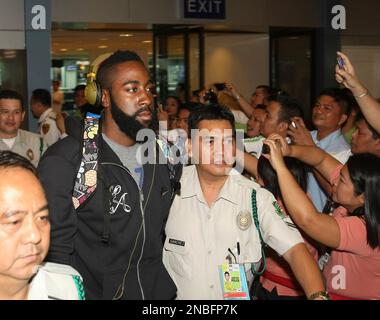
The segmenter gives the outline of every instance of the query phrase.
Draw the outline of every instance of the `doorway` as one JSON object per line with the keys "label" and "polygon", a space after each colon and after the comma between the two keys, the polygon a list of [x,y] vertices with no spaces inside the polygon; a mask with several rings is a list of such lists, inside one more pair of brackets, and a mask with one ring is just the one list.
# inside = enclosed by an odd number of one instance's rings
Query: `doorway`
{"label": "doorway", "polygon": [[156,25],[153,29],[153,46],[154,50],[153,59],[153,74],[154,80],[157,86],[157,93],[163,99],[169,95],[176,95],[183,101],[187,101],[192,92],[204,86],[204,33],[202,28],[193,26],[160,26]]}

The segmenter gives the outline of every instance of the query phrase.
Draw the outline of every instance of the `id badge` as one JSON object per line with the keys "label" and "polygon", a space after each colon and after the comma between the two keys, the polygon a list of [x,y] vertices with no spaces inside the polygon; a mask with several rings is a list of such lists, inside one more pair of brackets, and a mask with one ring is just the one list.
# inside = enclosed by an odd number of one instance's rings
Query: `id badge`
{"label": "id badge", "polygon": [[224,264],[218,267],[220,276],[221,286],[223,293],[223,300],[250,300],[249,291],[245,271],[244,265],[240,264]]}

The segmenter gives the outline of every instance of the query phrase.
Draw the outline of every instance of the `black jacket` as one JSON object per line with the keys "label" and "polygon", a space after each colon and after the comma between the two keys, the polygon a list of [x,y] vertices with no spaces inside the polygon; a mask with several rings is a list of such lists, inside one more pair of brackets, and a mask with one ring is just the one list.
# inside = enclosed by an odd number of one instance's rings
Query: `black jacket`
{"label": "black jacket", "polygon": [[[99,133],[99,153],[98,184],[96,190],[76,212],[72,203],[72,191],[82,156],[80,142],[69,136],[53,145],[45,154],[38,167],[39,176],[44,187],[49,204],[51,225],[51,245],[47,261],[70,265],[79,271],[84,280],[84,286],[87,299],[110,299],[114,298],[125,277],[122,299],[143,299],[139,281],[142,287],[145,299],[171,299],[175,297],[176,289],[162,262],[163,234],[171,203],[171,187],[168,168],[166,164],[145,164],[143,189],[141,196],[135,181]],[[145,224],[141,221],[143,208]],[[115,213],[110,214],[111,207],[115,209]]]}

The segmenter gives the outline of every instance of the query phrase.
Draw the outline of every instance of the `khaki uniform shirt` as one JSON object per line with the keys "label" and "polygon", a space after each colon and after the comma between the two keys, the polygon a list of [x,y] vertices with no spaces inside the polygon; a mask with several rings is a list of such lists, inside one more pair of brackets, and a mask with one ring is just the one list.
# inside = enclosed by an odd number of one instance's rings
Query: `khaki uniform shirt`
{"label": "khaki uniform shirt", "polygon": [[30,160],[33,165],[37,167],[39,161],[41,156],[46,149],[46,145],[40,135],[20,129],[19,129],[17,134],[16,139],[11,149],[8,146],[0,137],[0,150],[2,151],[9,150],[18,154]]}
{"label": "khaki uniform shirt", "polygon": [[[177,299],[191,299],[212,300],[223,299],[222,291],[219,276],[218,266],[229,261],[229,247],[237,257],[237,241],[240,245],[240,255],[238,259],[240,263],[258,263],[261,258],[261,245],[258,232],[252,220],[252,210],[251,197],[252,189],[256,189],[257,208],[261,231],[264,241],[281,256],[295,245],[304,241],[296,228],[288,226],[272,194],[233,170],[224,185],[217,199],[210,209],[203,195],[195,166],[184,167],[181,181],[181,195],[176,197],[171,208],[166,227],[166,238],[164,246],[163,259],[164,264],[177,287]],[[248,213],[250,224],[246,230],[242,230],[240,214]],[[245,265],[248,274],[250,265]]]}
{"label": "khaki uniform shirt", "polygon": [[39,131],[45,142],[48,147],[50,146],[59,140],[60,136],[60,132],[57,126],[56,121],[56,114],[53,110],[52,108],[49,108],[41,115],[38,121],[39,125]]}

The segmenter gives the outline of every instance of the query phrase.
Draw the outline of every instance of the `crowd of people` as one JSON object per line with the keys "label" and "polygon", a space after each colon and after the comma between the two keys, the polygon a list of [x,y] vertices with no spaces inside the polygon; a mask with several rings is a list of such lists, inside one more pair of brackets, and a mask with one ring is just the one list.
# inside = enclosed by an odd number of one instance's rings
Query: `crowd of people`
{"label": "crowd of people", "polygon": [[[294,96],[263,84],[258,86],[247,100],[231,82],[217,83],[193,92],[188,102],[172,94],[157,104],[157,94],[146,67],[140,57],[132,51],[118,51],[98,62],[95,81],[75,87],[73,111],[69,115],[62,110],[62,97],[56,82],[52,93],[45,89],[34,89],[29,106],[39,125],[38,132],[34,133],[21,129],[27,107],[21,94],[10,89],[0,91],[0,255],[0,299],[170,299],[339,300],[380,299],[380,105],[358,78],[350,59],[342,53],[336,53],[345,64],[336,66],[337,87],[321,91],[312,107],[312,129],[307,126],[303,108]],[[90,94],[96,98],[93,104],[88,103]]]}

